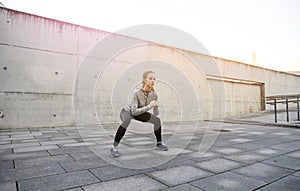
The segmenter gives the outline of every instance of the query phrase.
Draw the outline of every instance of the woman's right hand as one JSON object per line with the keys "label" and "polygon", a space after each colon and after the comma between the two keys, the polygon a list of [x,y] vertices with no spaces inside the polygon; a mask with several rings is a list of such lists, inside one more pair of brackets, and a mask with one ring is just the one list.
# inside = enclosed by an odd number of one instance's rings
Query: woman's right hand
{"label": "woman's right hand", "polygon": [[154,100],[150,102],[150,106],[153,107],[158,107],[158,104],[156,100]]}

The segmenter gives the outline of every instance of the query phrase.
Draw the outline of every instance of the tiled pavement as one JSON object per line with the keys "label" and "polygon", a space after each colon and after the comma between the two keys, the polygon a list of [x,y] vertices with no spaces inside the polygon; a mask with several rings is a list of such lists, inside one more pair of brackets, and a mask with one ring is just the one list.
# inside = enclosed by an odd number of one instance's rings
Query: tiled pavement
{"label": "tiled pavement", "polygon": [[[35,128],[0,130],[0,191],[67,190],[71,191],[116,190],[163,190],[182,191],[187,190],[196,191],[205,190],[209,191],[220,190],[241,190],[300,191],[300,129],[240,124],[223,124],[222,128],[231,131],[219,133],[211,148],[202,155],[199,151],[199,146],[204,137],[204,133],[212,138],[218,133],[209,127],[220,123],[206,123],[202,122],[196,132],[192,132],[193,128],[189,128],[190,124],[185,124],[182,129],[173,130],[177,125],[163,124],[164,139],[171,149],[167,152],[153,150],[154,137],[149,126],[143,127],[130,127],[120,147],[123,156],[116,160],[116,164],[132,164],[133,167],[148,163],[148,168],[142,169],[130,169],[110,163],[104,156],[109,157],[109,149],[112,142],[112,136],[105,136],[103,132],[94,130],[98,127],[75,128],[77,127]],[[106,133],[113,135],[116,128],[105,127]],[[173,159],[163,164],[159,163],[161,158],[171,157]],[[103,152],[96,152],[97,146],[101,146]],[[179,147],[188,142],[183,152]],[[145,132],[135,133],[143,128],[148,130]],[[157,166],[150,165],[157,160]],[[131,150],[135,147],[139,150]]]}

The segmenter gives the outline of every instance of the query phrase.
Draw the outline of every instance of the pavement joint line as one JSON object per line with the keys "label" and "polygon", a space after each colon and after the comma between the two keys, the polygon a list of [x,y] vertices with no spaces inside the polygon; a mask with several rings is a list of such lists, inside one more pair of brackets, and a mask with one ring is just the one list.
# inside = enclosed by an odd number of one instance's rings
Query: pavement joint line
{"label": "pavement joint line", "polygon": [[[249,165],[256,163],[263,162],[264,160],[268,160],[271,159],[271,158],[269,158],[261,160],[256,160],[250,163],[246,163],[242,161],[235,160],[233,159],[225,158],[223,159],[234,161],[232,162],[237,162],[246,164],[246,166]],[[246,153],[249,151],[245,151],[245,152],[234,154],[235,155],[244,154],[242,153]],[[278,156],[274,156],[276,157]],[[223,158],[222,156],[221,158]],[[274,158],[273,156],[272,159],[273,157]]]}
{"label": "pavement joint line", "polygon": [[76,159],[70,155],[70,153],[65,154],[70,157],[72,159],[74,160],[72,161],[76,161]]}
{"label": "pavement joint line", "polygon": [[[102,180],[101,181],[100,177],[96,176],[91,170],[93,168],[87,169],[87,170],[101,182],[106,182]],[[101,166],[100,168],[102,168]]]}
{"label": "pavement joint line", "polygon": [[66,169],[59,163],[61,162],[55,162],[66,172],[64,173],[68,173]]}
{"label": "pavement joint line", "polygon": [[[219,172],[214,172],[207,169],[204,169],[200,167],[196,167],[198,168],[205,171],[212,173],[211,177],[212,176],[213,176],[228,172],[233,172],[231,171],[236,170],[240,168],[245,167],[249,165],[250,165],[252,164],[248,164],[242,163],[244,164],[245,164],[245,165],[230,169],[225,171]],[[208,177],[203,177],[206,178],[211,176],[206,176]],[[232,162],[236,162],[238,161],[234,161]]]}
{"label": "pavement joint line", "polygon": [[13,169],[16,169],[15,159],[14,161],[13,159]]}
{"label": "pavement joint line", "polygon": [[[146,173],[139,173],[131,175],[127,175],[120,177],[114,178],[104,181],[106,180],[101,180],[99,177],[98,179],[102,181],[100,182],[107,182],[120,179],[121,178],[127,178],[133,176],[142,175],[146,175]],[[106,166],[100,167],[98,168],[103,168],[108,166],[107,164]],[[93,175],[97,177],[97,176],[92,173]],[[91,167],[89,170],[92,169]],[[153,172],[152,170],[151,172]]]}
{"label": "pavement joint line", "polygon": [[50,156],[54,156],[56,155],[52,155],[49,151],[50,150],[46,150],[46,151],[49,155]]}
{"label": "pavement joint line", "polygon": [[57,144],[55,144],[59,149],[63,149],[63,147],[61,145]]}
{"label": "pavement joint line", "polygon": [[[150,175],[151,174],[145,173],[144,174],[144,175],[152,179],[153,180],[158,182],[162,184],[168,188],[172,188],[169,186],[165,183],[159,180],[158,180]],[[161,170],[156,170],[156,171],[160,171]],[[154,171],[154,172],[155,172],[155,171]]]}

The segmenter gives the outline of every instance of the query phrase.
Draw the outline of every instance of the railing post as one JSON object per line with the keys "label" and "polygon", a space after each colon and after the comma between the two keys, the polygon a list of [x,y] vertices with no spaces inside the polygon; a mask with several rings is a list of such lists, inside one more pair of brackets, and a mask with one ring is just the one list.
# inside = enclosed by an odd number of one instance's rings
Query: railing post
{"label": "railing post", "polygon": [[286,98],[286,108],[287,118],[287,122],[289,122],[289,117],[288,104],[288,98]]}
{"label": "railing post", "polygon": [[277,102],[276,104],[276,99],[274,99],[274,109],[275,119],[275,123],[277,123],[277,104],[276,106]]}
{"label": "railing post", "polygon": [[300,117],[299,108],[299,97],[297,97],[297,121],[300,121]]}

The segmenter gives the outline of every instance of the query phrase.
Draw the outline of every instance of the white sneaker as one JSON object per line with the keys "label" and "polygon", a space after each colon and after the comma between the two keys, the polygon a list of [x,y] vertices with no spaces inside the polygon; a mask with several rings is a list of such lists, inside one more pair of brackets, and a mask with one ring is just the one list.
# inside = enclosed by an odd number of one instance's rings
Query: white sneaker
{"label": "white sneaker", "polygon": [[157,149],[164,151],[168,151],[168,147],[162,144],[158,144],[157,147]]}
{"label": "white sneaker", "polygon": [[118,148],[116,147],[112,148],[111,148],[110,152],[111,150],[111,155],[114,157],[119,157],[120,155],[119,151],[118,153]]}

